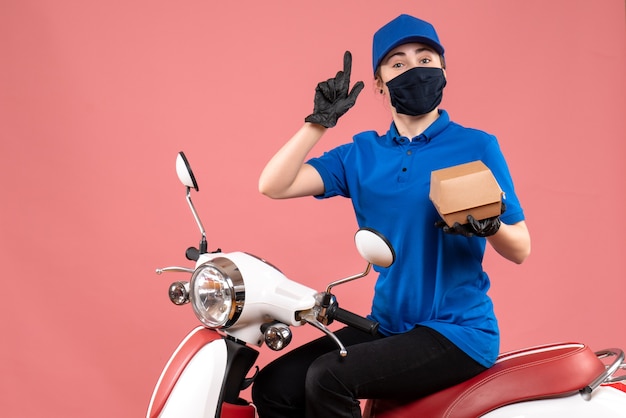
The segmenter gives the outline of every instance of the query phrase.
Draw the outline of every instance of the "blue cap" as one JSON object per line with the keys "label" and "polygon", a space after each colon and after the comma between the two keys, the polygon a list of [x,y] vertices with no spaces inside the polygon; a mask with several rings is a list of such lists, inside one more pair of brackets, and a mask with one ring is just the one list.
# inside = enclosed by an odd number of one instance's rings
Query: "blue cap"
{"label": "blue cap", "polygon": [[373,71],[375,72],[383,59],[392,49],[400,45],[411,42],[417,42],[422,43],[431,47],[440,55],[444,56],[444,49],[433,26],[427,22],[406,14],[402,14],[388,23],[377,31],[374,35],[373,40]]}

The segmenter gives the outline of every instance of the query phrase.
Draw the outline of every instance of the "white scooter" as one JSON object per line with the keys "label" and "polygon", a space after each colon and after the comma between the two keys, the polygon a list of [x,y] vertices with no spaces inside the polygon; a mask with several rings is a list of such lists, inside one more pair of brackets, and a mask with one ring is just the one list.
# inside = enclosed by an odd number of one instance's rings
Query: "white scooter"
{"label": "white scooter", "polygon": [[[187,249],[186,258],[196,261],[195,268],[169,267],[158,269],[156,273],[181,272],[192,275],[190,280],[173,282],[169,288],[169,299],[176,305],[190,304],[202,325],[191,331],[176,349],[159,377],[148,408],[147,417],[224,418],[256,418],[254,405],[242,399],[239,393],[254,383],[254,375],[248,376],[258,356],[256,348],[264,344],[274,350],[281,350],[291,342],[291,326],[312,325],[332,338],[337,344],[339,356],[348,356],[349,352],[327,326],[335,320],[367,332],[376,333],[378,324],[340,308],[331,292],[333,287],[366,276],[374,265],[386,267],[393,263],[395,255],[387,240],[375,231],[361,228],[355,235],[356,248],[369,264],[362,273],[332,283],[321,293],[290,280],[275,267],[262,259],[244,252],[207,252],[206,233],[190,197],[191,190],[199,187],[183,152],[177,156],[176,168],[179,179],[187,187],[187,201],[202,235],[199,247]],[[622,349],[604,350],[594,353],[585,344],[563,343],[530,348],[501,355],[494,366],[472,379],[427,397],[406,403],[384,400],[367,400],[364,410],[365,418],[411,418],[415,417],[486,418],[602,417],[607,418],[626,417],[626,365]]]}

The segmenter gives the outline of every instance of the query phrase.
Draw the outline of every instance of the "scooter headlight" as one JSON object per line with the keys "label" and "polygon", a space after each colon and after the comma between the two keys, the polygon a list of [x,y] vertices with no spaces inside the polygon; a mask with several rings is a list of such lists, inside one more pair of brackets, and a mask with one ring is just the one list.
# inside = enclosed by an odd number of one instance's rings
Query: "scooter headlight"
{"label": "scooter headlight", "polygon": [[198,267],[193,273],[190,283],[190,300],[194,311],[198,319],[206,326],[212,328],[227,328],[235,323],[242,312],[245,299],[245,291],[241,274],[239,270],[231,260],[219,257]]}

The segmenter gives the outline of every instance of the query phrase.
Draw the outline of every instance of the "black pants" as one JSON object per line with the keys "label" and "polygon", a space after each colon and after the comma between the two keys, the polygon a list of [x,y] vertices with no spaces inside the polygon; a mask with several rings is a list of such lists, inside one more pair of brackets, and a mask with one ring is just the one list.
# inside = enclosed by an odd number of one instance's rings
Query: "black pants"
{"label": "black pants", "polygon": [[260,418],[298,418],[362,417],[358,399],[386,398],[391,399],[409,399],[422,397],[466,380],[485,370],[484,366],[480,365],[439,333],[427,327],[417,327],[410,332],[389,337],[373,336],[351,328],[344,328],[335,333],[348,349],[348,357],[341,358],[336,345],[329,337],[323,337],[295,349],[271,363],[260,372],[255,382],[252,393]]}

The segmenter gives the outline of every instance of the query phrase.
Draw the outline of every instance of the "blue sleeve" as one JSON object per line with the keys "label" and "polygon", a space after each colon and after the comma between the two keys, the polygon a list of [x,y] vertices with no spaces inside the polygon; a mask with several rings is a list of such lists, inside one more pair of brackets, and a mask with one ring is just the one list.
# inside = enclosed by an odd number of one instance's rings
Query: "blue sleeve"
{"label": "blue sleeve", "polygon": [[324,193],[314,197],[319,198],[327,198],[337,196],[350,197],[346,179],[346,175],[345,157],[353,144],[345,144],[324,153],[322,156],[310,159],[306,163],[314,167],[318,172],[322,178],[325,188]]}

